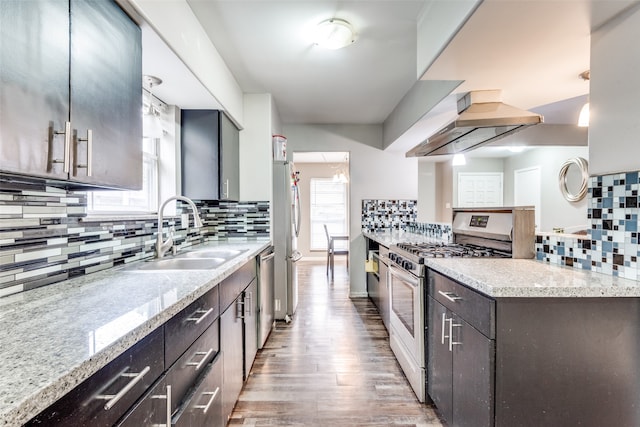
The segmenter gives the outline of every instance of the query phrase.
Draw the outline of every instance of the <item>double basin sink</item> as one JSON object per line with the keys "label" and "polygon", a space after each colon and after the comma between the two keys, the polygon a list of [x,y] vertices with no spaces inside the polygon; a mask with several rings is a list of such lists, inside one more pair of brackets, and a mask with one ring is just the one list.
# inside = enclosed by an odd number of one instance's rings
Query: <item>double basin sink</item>
{"label": "double basin sink", "polygon": [[194,250],[172,257],[152,260],[135,267],[134,271],[154,271],[177,270],[209,270],[217,268],[241,254],[248,249],[238,249],[204,248]]}

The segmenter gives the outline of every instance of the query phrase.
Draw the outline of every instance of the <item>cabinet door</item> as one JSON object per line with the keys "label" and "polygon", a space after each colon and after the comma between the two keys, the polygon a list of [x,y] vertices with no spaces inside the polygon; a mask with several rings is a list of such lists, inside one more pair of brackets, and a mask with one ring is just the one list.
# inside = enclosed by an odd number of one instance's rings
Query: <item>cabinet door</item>
{"label": "cabinet door", "polygon": [[230,305],[220,318],[220,337],[221,351],[223,358],[223,411],[225,423],[231,414],[241,391],[243,384],[243,322],[239,315],[240,305],[239,297],[235,302]]}
{"label": "cabinet door", "polygon": [[56,179],[66,179],[68,175],[64,172],[65,144],[65,135],[55,134],[65,130],[65,123],[69,118],[69,11],[67,2],[50,0],[2,0],[0,4],[0,171]]}
{"label": "cabinet door", "polygon": [[448,419],[452,420],[452,425],[460,427],[484,427],[493,425],[493,399],[494,393],[493,370],[495,353],[494,342],[457,316],[453,316],[454,327],[452,339],[457,344],[453,346],[453,417]]}
{"label": "cabinet door", "polygon": [[164,378],[161,378],[147,395],[142,398],[123,419],[117,423],[116,427],[139,427],[144,426],[171,427],[171,418],[172,412],[171,408],[172,402],[172,387],[168,386]]}
{"label": "cabinet door", "polygon": [[244,295],[244,366],[243,377],[246,382],[257,353],[258,347],[258,310],[259,306],[258,293],[258,281],[254,279],[245,291]]}
{"label": "cabinet door", "polygon": [[227,200],[239,200],[239,131],[235,125],[224,113],[220,113],[220,148],[221,152],[220,161],[220,183],[221,187],[220,192],[220,199]]}
{"label": "cabinet door", "polygon": [[218,356],[208,367],[184,406],[175,416],[173,427],[216,427],[226,425],[226,418],[223,417],[222,408],[223,391],[222,388],[223,366],[222,357]]}
{"label": "cabinet door", "polygon": [[182,174],[182,195],[195,200],[217,200],[219,196],[219,112],[215,110],[181,110],[181,152]]}
{"label": "cabinet door", "polygon": [[366,280],[367,280],[367,290],[369,297],[374,304],[378,309],[381,315],[380,301],[379,294],[379,280],[377,275],[372,272],[368,272]]}
{"label": "cabinet door", "polygon": [[[111,0],[71,0],[71,56],[70,79],[71,95],[72,153],[73,164],[70,180],[109,187],[137,190],[142,188],[142,88],[141,35],[140,28]],[[88,132],[92,136],[88,142]]]}
{"label": "cabinet door", "polygon": [[449,350],[449,323],[451,318],[451,314],[444,306],[437,302],[432,298],[428,296],[428,312],[430,312],[428,330],[428,355],[427,364],[428,372],[427,389],[428,393],[434,402],[443,418],[450,422],[453,420],[453,404],[452,371],[453,367],[452,358],[452,354]]}
{"label": "cabinet door", "polygon": [[383,323],[388,330],[390,326],[390,306],[389,308],[390,301],[389,297],[388,270],[388,266],[384,262],[380,261],[379,264],[379,309],[382,319]]}

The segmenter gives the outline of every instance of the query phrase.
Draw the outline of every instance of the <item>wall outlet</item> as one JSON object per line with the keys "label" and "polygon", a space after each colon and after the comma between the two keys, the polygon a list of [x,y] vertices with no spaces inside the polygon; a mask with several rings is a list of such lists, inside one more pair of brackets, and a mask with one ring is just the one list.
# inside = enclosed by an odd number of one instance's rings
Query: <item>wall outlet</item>
{"label": "wall outlet", "polygon": [[451,203],[447,202],[446,204],[445,202],[445,208],[450,209],[451,207]]}
{"label": "wall outlet", "polygon": [[188,213],[184,213],[182,214],[181,215],[181,228],[188,228],[189,224],[189,215]]}
{"label": "wall outlet", "polygon": [[280,311],[281,309],[281,300],[279,299],[275,299],[275,311]]}

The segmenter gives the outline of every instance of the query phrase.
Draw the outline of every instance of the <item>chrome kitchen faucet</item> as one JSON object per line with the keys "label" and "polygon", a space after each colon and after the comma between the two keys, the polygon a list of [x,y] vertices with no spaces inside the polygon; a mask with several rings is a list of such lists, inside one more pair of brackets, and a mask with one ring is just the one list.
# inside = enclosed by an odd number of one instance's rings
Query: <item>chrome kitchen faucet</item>
{"label": "chrome kitchen faucet", "polygon": [[188,203],[193,212],[194,220],[194,228],[201,228],[203,224],[193,200],[183,196],[172,196],[164,201],[158,211],[158,223],[157,228],[158,228],[156,244],[156,258],[161,258],[174,246],[173,234],[175,230],[174,227],[170,227],[168,240],[164,241],[163,220],[163,211],[169,201],[176,200],[180,200]]}

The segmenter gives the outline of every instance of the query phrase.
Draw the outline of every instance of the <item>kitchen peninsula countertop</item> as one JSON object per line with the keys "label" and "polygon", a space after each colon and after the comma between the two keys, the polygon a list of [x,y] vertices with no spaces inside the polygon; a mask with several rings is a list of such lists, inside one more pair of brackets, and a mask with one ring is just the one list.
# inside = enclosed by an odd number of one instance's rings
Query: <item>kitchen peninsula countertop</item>
{"label": "kitchen peninsula countertop", "polygon": [[[494,298],[517,297],[522,298],[557,297],[640,297],[640,282],[599,273],[551,264],[531,259],[475,258],[432,258],[425,261],[427,267],[446,275],[477,291]],[[386,246],[403,242],[442,242],[441,239],[410,232],[394,230],[382,232],[363,232],[364,236]]]}
{"label": "kitchen peninsula countertop", "polygon": [[215,286],[271,244],[267,239],[247,242],[211,242],[193,249],[216,248],[247,250],[214,270],[136,271],[133,264],[87,275],[0,299],[0,426],[20,426],[40,412]]}

